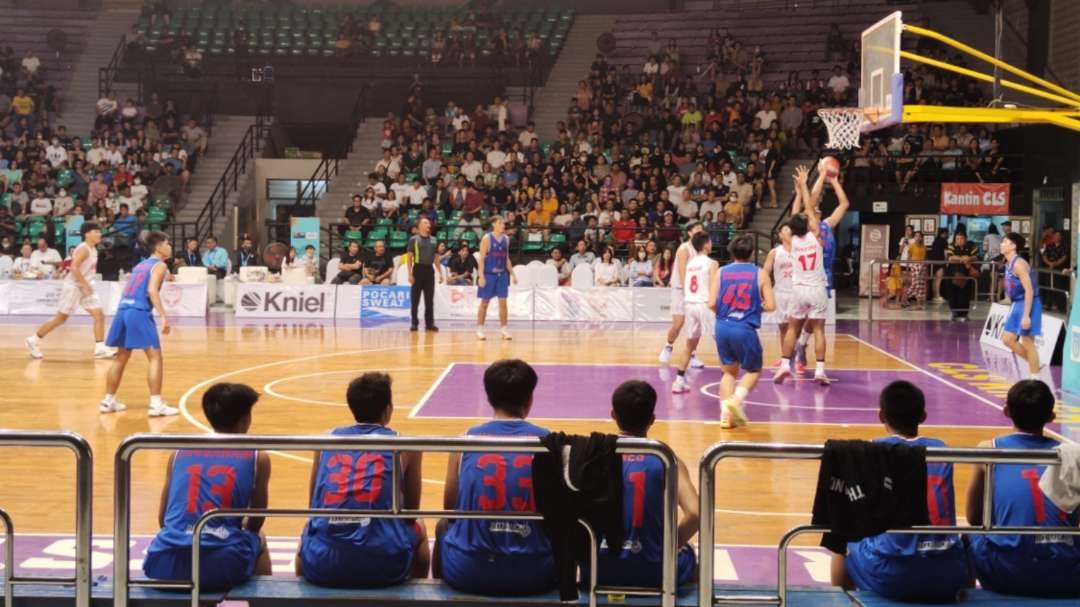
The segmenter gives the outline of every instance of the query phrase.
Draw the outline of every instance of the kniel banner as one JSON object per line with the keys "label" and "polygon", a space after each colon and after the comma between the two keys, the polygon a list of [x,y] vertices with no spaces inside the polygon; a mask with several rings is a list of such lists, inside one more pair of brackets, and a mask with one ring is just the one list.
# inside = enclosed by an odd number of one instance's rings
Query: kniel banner
{"label": "kniel banner", "polygon": [[[1058,338],[1064,327],[1065,321],[1057,316],[1044,313],[1042,317],[1042,335],[1035,338],[1036,344],[1041,365],[1045,367],[1050,363]],[[1003,350],[1010,351],[1001,340],[1001,335],[1004,330],[1004,324],[1009,314],[1011,306],[993,303],[986,319],[980,339],[980,343]]]}
{"label": "kniel banner", "polygon": [[281,318],[334,318],[335,293],[333,285],[316,285],[306,284],[302,285],[273,283],[237,283],[235,311],[237,317]]}

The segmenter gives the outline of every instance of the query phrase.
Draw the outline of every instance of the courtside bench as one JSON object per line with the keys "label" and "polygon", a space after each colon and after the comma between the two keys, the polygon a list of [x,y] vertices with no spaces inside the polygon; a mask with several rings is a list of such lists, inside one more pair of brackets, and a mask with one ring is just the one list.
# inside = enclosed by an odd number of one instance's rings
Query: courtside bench
{"label": "courtside bench", "polygon": [[[1074,598],[1050,599],[1015,596],[998,594],[984,589],[968,589],[962,599],[952,604],[961,607],[1077,607],[1080,603],[1080,599]],[[855,591],[848,593],[855,605],[863,607],[911,607],[923,604],[890,600],[868,591]]]}
{"label": "courtside bench", "polygon": [[[75,591],[73,585],[19,584],[14,587],[14,607],[70,607],[75,604]],[[171,592],[149,588],[134,587],[130,589],[131,607],[186,607],[190,605],[190,594],[185,592]],[[94,579],[92,589],[92,603],[94,607],[113,607],[113,595],[111,579],[102,576]],[[226,599],[224,593],[204,593],[203,598],[208,602],[219,602]],[[0,605],[5,600],[3,578],[0,577]]]}

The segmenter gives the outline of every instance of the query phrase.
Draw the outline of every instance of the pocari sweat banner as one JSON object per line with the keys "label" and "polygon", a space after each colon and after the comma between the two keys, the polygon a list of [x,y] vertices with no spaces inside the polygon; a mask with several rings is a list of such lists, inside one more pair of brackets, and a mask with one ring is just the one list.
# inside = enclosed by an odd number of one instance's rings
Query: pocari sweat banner
{"label": "pocari sweat banner", "polygon": [[366,321],[400,319],[409,319],[411,310],[411,286],[397,286],[365,285],[360,288],[360,321]]}

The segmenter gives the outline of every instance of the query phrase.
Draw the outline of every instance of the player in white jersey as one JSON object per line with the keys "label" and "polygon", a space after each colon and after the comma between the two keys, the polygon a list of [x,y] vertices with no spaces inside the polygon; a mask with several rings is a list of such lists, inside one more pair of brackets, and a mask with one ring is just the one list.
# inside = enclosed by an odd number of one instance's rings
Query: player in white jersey
{"label": "player in white jersey", "polygon": [[770,251],[763,266],[763,270],[772,277],[775,302],[775,311],[773,316],[778,325],[780,348],[783,352],[783,342],[790,318],[790,306],[793,295],[793,258],[791,254],[791,229],[787,221],[780,224],[778,232],[780,244]]}
{"label": "player in white jersey", "polygon": [[25,342],[32,358],[37,359],[44,358],[39,348],[40,340],[45,338],[52,331],[65,323],[77,307],[82,307],[94,318],[95,358],[110,358],[116,356],[116,349],[105,346],[104,339],[105,321],[101,302],[96,294],[90,281],[96,273],[97,255],[96,247],[101,240],[101,229],[96,223],[88,222],[82,225],[81,230],[83,241],[72,254],[72,262],[68,274],[64,277],[56,315],[39,327],[34,334],[26,338]]}
{"label": "player in white jersey", "polygon": [[[704,232],[703,226],[698,222],[691,222],[687,228],[688,239],[678,247],[675,255],[674,266],[670,281],[671,293],[670,304],[672,321],[668,332],[667,341],[659,356],[659,362],[665,364],[669,362],[675,343],[685,323],[684,298],[683,288],[687,264],[696,254],[691,243],[692,238],[697,234]],[[690,367],[695,368],[704,368],[704,363],[697,358],[695,351],[691,350],[691,356]]]}
{"label": "player in white jersey", "polygon": [[702,333],[711,327],[713,314],[709,307],[710,301],[711,286],[716,280],[719,266],[717,262],[709,257],[711,250],[711,237],[703,231],[699,231],[692,237],[690,242],[694,255],[686,264],[682,291],[687,342],[686,356],[677,365],[677,376],[672,387],[672,392],[677,394],[688,392],[690,388],[685,377],[686,370],[691,364]]}

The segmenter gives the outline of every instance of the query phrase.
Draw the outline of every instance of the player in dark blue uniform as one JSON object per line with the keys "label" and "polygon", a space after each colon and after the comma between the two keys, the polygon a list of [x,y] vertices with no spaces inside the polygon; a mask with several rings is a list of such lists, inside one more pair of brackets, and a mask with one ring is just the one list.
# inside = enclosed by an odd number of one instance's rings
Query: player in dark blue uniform
{"label": "player in dark blue uniform", "polygon": [[[399,583],[410,577],[426,577],[430,560],[426,534],[423,527],[414,520],[378,518],[314,517],[308,523],[301,538],[301,546],[296,563],[296,573],[316,585],[347,588],[384,587]],[[391,509],[393,474],[399,474],[403,497],[402,504],[405,509],[418,509],[420,503],[422,453],[402,453],[396,466],[391,451],[344,451],[321,451],[313,464],[309,507],[325,509]],[[353,380],[347,390],[346,399],[356,424],[332,429],[332,435],[397,436],[387,425],[393,414],[391,378],[383,373],[369,372]]]}
{"label": "player in dark blue uniform", "polygon": [[[1007,465],[998,464],[993,467],[992,521],[994,525],[1047,527],[1046,535],[973,535],[969,537],[971,563],[982,587],[996,592],[1037,597],[1080,597],[1080,541],[1077,536],[1054,534],[1054,528],[1076,528],[1080,522],[1080,508],[1064,511],[1040,489],[1040,480],[1047,466],[1017,464]],[[1044,435],[1044,426],[1054,420],[1055,397],[1047,384],[1037,380],[1022,380],[1009,389],[1004,412],[1012,421],[1016,432],[980,443],[979,447],[991,447],[1005,449],[1055,449],[1060,442]],[[982,525],[986,514],[982,509],[986,476],[982,466],[977,466],[967,494],[967,518],[971,525]]]}
{"label": "player in dark blue uniform", "polygon": [[148,360],[148,382],[150,390],[149,417],[178,415],[179,410],[166,404],[162,398],[163,367],[161,349],[153,314],[156,310],[162,320],[162,335],[170,333],[170,326],[159,292],[169,272],[164,261],[170,258],[172,249],[166,234],[154,230],[147,236],[145,244],[151,255],[134,268],[126,284],[106,341],[106,346],[118,348],[117,354],[108,373],[106,393],[98,409],[102,414],[126,410],[126,406],[118,401],[116,395],[127,363],[130,359],[133,350],[144,350]]}
{"label": "player in dark blue uniform", "polygon": [[[755,251],[753,236],[744,235],[735,239],[728,247],[734,262],[719,269],[717,281],[711,286],[710,305],[716,312],[715,340],[723,371],[719,389],[722,408],[721,427],[731,428],[748,423],[742,406],[746,397],[756,384],[761,375],[763,350],[757,331],[761,324],[761,312],[775,309],[771,278],[751,261]],[[736,386],[736,380],[740,369],[745,372]]]}
{"label": "player in dark blue uniform", "polygon": [[[883,534],[848,544],[848,555],[834,555],[832,566],[832,583],[850,589],[869,590],[892,600],[915,602],[953,602],[969,583],[969,566],[964,547],[958,535]],[[883,389],[879,398],[879,417],[892,436],[876,439],[880,442],[938,447],[946,445],[942,440],[919,436],[919,425],[926,420],[925,397],[921,390],[908,381],[893,381]],[[931,525],[954,526],[956,522],[952,463],[927,463],[927,496]]]}
{"label": "player in dark blue uniform", "polygon": [[[551,546],[538,521],[463,520],[440,521],[433,561],[433,574],[461,591],[489,595],[525,595],[541,593],[554,588],[556,580]],[[444,508],[448,510],[478,510],[499,512],[536,511],[532,487],[532,454],[496,452],[456,454],[450,456],[444,495]],[[522,360],[501,360],[492,364],[484,373],[484,389],[494,412],[492,420],[469,429],[467,436],[544,436],[550,431],[525,421],[533,405],[533,395],[538,379],[534,370]]]}
{"label": "player in dark blue uniform", "polygon": [[[662,578],[664,468],[660,460],[653,455],[623,455],[623,495],[625,543],[615,558],[608,557],[609,548],[605,542],[600,548],[598,584],[610,586],[660,587]],[[620,385],[612,395],[612,416],[619,428],[621,436],[644,438],[655,421],[656,391],[648,383],[638,380],[629,380]],[[682,512],[678,526],[679,551],[677,569],[678,584],[684,584],[693,580],[696,573],[696,555],[687,542],[697,534],[699,526],[698,497],[685,464],[678,460],[678,504]]]}
{"label": "player in dark blue uniform", "polygon": [[1000,249],[1006,263],[1004,274],[1004,292],[1011,302],[1011,309],[1003,327],[1002,342],[1016,354],[1024,358],[1028,362],[1030,378],[1038,378],[1040,367],[1038,349],[1035,339],[1042,334],[1041,321],[1042,307],[1037,288],[1037,279],[1034,271],[1026,260],[1019,255],[1025,244],[1024,236],[1011,231],[1002,238]]}
{"label": "player in dark blue uniform", "polygon": [[499,298],[499,316],[502,338],[506,340],[512,339],[507,327],[508,321],[507,297],[510,284],[517,282],[513,272],[513,266],[509,254],[509,238],[504,232],[504,219],[496,214],[491,220],[491,231],[484,235],[480,243],[479,252],[479,260],[478,297],[480,301],[477,320],[477,337],[481,340],[486,339],[483,328],[486,320],[488,305],[492,298]]}
{"label": "player in dark blue uniform", "polygon": [[[267,508],[271,466],[268,454],[249,450],[179,450],[170,457],[158,519],[162,528],[152,541],[143,564],[144,573],[150,578],[168,580],[190,580],[193,527],[202,514],[213,509],[242,508]],[[272,572],[265,541],[260,532],[264,519],[231,517],[214,519],[204,527],[200,543],[200,568],[201,588],[208,590],[224,590],[247,581],[253,574],[268,575]],[[251,411],[259,396],[251,387],[241,384],[219,383],[210,387],[202,397],[203,412],[217,434],[246,434],[252,422]]]}

